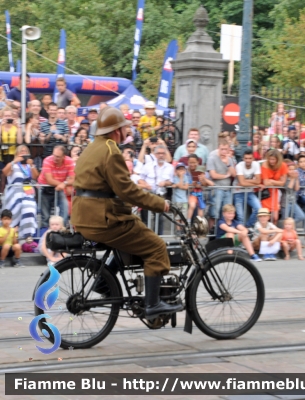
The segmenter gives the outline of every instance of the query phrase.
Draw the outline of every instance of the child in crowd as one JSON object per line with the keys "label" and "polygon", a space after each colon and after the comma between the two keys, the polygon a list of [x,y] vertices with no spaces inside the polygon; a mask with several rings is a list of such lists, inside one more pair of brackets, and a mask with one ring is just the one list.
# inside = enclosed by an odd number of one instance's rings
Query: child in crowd
{"label": "child in crowd", "polygon": [[5,261],[6,257],[14,257],[14,267],[23,267],[22,263],[20,262],[21,248],[20,244],[18,242],[18,227],[13,228],[9,226],[12,222],[12,213],[9,209],[4,209],[1,214],[1,219],[2,225],[0,228],[0,247],[1,255],[0,264],[0,268],[3,268],[5,265]]}
{"label": "child in crowd", "polygon": [[60,254],[52,251],[46,247],[46,237],[48,233],[48,232],[53,231],[57,232],[65,230],[64,229],[64,221],[62,217],[58,216],[51,216],[49,220],[49,228],[43,235],[40,239],[38,247],[41,254],[45,256],[47,260],[47,264],[49,267],[52,266],[63,258],[64,257]]}
{"label": "child in crowd", "polygon": [[281,141],[278,136],[275,135],[270,138],[270,147],[271,149],[275,149],[281,152],[282,152],[281,145]]}
{"label": "child in crowd", "polygon": [[[179,163],[184,163],[185,165],[188,164],[188,159],[190,155],[195,154],[196,151],[198,146],[196,141],[193,139],[188,139],[186,142],[186,146],[187,154],[179,159]],[[198,158],[198,164],[201,165],[202,165],[202,160],[199,156]]]}
{"label": "child in crowd", "polygon": [[158,124],[157,118],[155,114],[155,109],[156,107],[154,102],[150,101],[149,101],[145,103],[145,113],[147,114],[141,117],[138,125],[138,129],[140,132],[143,140],[144,140],[155,134],[155,130],[154,130]]}
{"label": "child in crowd", "polygon": [[222,209],[222,218],[218,221],[216,238],[232,238],[235,246],[240,246],[238,245],[243,244],[249,254],[252,261],[262,261],[254,251],[250,240],[248,236],[248,230],[236,220],[234,219],[236,210],[234,206],[230,204],[226,204]]}
{"label": "child in crowd", "polygon": [[189,156],[188,163],[188,171],[190,186],[190,194],[188,200],[189,207],[187,217],[189,223],[190,223],[195,209],[198,205],[198,215],[202,217],[204,216],[204,212],[206,205],[203,199],[203,195],[202,186],[214,186],[213,182],[205,177],[205,168],[198,165],[198,158],[196,154],[194,154]]}
{"label": "child in crowd", "polygon": [[281,189],[282,193],[280,202],[281,206],[281,215],[282,219],[292,216],[296,222],[305,220],[305,215],[300,206],[296,203],[297,197],[297,193],[300,189],[299,176],[296,164],[292,161],[286,158],[283,162],[287,164],[288,168],[287,180],[283,189]]}
{"label": "child in crowd", "polygon": [[[270,246],[277,242],[281,242],[283,230],[279,228],[269,221],[271,215],[269,210],[266,208],[260,208],[257,215],[258,219],[254,227],[253,240],[252,245],[253,243],[253,247],[257,252],[260,249],[261,241],[268,241]],[[275,254],[266,254],[263,256],[263,260],[277,261]]]}
{"label": "child in crowd", "polygon": [[[186,173],[186,166],[182,163],[178,163],[175,168],[175,175],[173,179],[172,189],[172,199],[173,205],[180,209],[185,217],[187,219],[188,205],[188,195],[189,181],[188,177]],[[180,235],[181,230],[179,226],[177,226],[177,235]],[[178,215],[177,217],[179,223],[182,223]]]}
{"label": "child in crowd", "polygon": [[298,254],[298,259],[300,260],[304,260],[302,253],[302,248],[301,243],[298,237],[297,233],[295,229],[295,222],[292,218],[288,218],[284,220],[284,228],[282,236],[281,245],[282,248],[285,254],[285,260],[289,260],[290,258],[289,252],[296,249]]}

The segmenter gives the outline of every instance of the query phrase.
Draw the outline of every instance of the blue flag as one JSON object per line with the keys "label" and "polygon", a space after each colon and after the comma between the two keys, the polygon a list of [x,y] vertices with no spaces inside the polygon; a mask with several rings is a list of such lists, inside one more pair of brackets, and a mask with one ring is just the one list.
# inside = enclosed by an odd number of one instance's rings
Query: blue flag
{"label": "blue flag", "polygon": [[8,10],[5,11],[6,21],[6,31],[7,37],[8,55],[10,68],[10,72],[14,72],[15,71],[13,57],[12,51],[11,32],[10,15],[8,11]]}
{"label": "blue flag", "polygon": [[16,71],[17,73],[21,73],[21,61],[18,59],[16,63]]}
{"label": "blue flag", "polygon": [[157,104],[165,108],[168,108],[170,97],[174,72],[172,67],[171,62],[176,59],[177,54],[178,50],[178,44],[177,40],[173,40],[168,44],[167,50],[165,54],[162,72],[158,95]]}
{"label": "blue flag", "polygon": [[136,21],[136,27],[134,41],[134,53],[132,69],[132,81],[134,82],[137,76],[136,70],[140,48],[140,44],[141,40],[143,23],[144,19],[144,14],[145,0],[138,0],[137,14]]}
{"label": "blue flag", "polygon": [[[64,77],[65,73],[66,52],[66,33],[64,29],[61,29],[60,34],[60,35],[59,53],[57,63],[60,65],[57,65],[57,75],[56,79],[60,77]],[[58,93],[58,91],[55,84],[55,87],[53,96],[53,100],[56,104]]]}

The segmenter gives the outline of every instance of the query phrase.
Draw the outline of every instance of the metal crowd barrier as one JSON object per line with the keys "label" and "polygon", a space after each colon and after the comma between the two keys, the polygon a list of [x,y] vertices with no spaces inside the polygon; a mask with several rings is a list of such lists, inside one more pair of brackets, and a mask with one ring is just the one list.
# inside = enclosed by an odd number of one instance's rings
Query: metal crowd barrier
{"label": "metal crowd barrier", "polygon": [[[209,222],[210,218],[209,211],[213,205],[213,200],[215,199],[214,194],[215,189],[219,189],[227,191],[230,191],[230,204],[235,205],[233,194],[237,193],[241,193],[236,190],[242,190],[245,194],[243,208],[243,218],[244,224],[248,220],[252,212],[252,211],[248,205],[248,195],[260,187],[255,187],[247,188],[239,186],[212,186],[203,188],[203,197],[207,207],[204,212],[205,217]],[[292,193],[290,189],[283,187],[264,187],[267,189],[271,189],[272,192],[278,189],[278,201],[281,205],[281,198],[283,193],[286,192],[285,204],[279,206],[279,214],[282,207],[285,211],[286,215],[281,215],[278,221],[279,225],[282,225],[283,220],[289,217],[294,218],[296,202],[289,203],[289,195]],[[159,229],[160,219],[160,214],[155,214],[149,211],[148,216],[148,222],[147,226],[157,234]],[[166,237],[175,236],[175,226],[165,219],[164,224],[164,230],[162,236]],[[304,204],[303,216],[302,220],[297,221],[296,226],[299,235],[305,236],[305,206]],[[208,236],[215,236],[217,224],[220,216],[216,216],[214,225],[214,229],[211,230]],[[261,204],[262,191],[257,191],[257,196]],[[274,223],[274,216],[271,212],[270,222]],[[270,197],[275,200],[275,195]],[[300,187],[300,189],[305,189],[305,187]],[[292,207],[288,207],[290,203]],[[191,191],[189,188],[189,195]],[[297,198],[296,191],[295,194]]]}
{"label": "metal crowd barrier", "polygon": [[[39,184],[32,184],[34,183],[26,184],[21,184],[17,183],[15,184],[7,184],[5,187],[4,193],[2,195],[2,210],[5,206],[5,198],[7,190],[12,187],[16,187],[19,188],[24,186],[31,187],[36,189],[35,193],[36,193],[34,197],[36,198],[37,208],[37,217],[36,219],[38,227],[37,228],[37,235],[32,239],[40,239],[41,236],[40,233],[42,227],[41,226],[42,192],[43,188],[48,187],[52,187],[54,186]],[[54,191],[54,198],[53,213],[50,215],[59,215],[58,198],[59,193],[55,189]]]}
{"label": "metal crowd barrier", "polygon": [[[246,188],[239,186],[220,186],[214,186],[212,187],[205,187],[203,190],[203,197],[207,207],[205,210],[204,215],[208,220],[210,219],[209,212],[215,198],[215,189],[220,189],[230,191],[230,204],[234,204],[233,195],[238,189],[242,189],[245,193],[243,209],[243,218],[244,222],[248,220],[251,212],[247,203],[249,193],[254,189],[259,189],[257,188]],[[163,222],[163,232],[161,232],[159,236],[164,237],[174,237],[175,235],[176,227],[160,214],[148,211],[147,226],[158,234],[160,223]],[[32,184],[26,184],[36,189],[37,213],[37,220],[38,226],[36,239],[40,239],[42,199],[42,189],[45,187],[51,187],[50,185]],[[282,208],[287,212],[285,216],[281,216],[280,221],[288,217],[294,217],[294,215],[296,204],[295,202],[290,203],[292,207],[289,207],[289,194],[291,194],[291,189],[280,187],[265,187],[274,190],[279,189],[279,203],[280,201],[280,194],[286,191],[286,200]],[[305,214],[303,210],[302,218],[297,225],[299,235],[305,236]],[[58,192],[54,191],[54,198],[53,215],[59,215],[58,204]],[[25,184],[14,184],[15,185],[6,185],[5,191],[2,197],[5,197],[5,194],[10,187],[14,186],[18,187],[25,186]],[[218,218],[215,218],[214,226],[217,228]],[[258,198],[261,202],[261,190],[258,193]],[[213,236],[216,232],[211,231],[209,236]],[[141,215],[135,207],[135,212],[139,216]],[[273,215],[271,215],[271,222],[273,222]],[[2,204],[4,204],[4,198],[2,198]],[[305,187],[301,187],[300,189],[305,189]],[[164,218],[162,222],[160,218]]]}

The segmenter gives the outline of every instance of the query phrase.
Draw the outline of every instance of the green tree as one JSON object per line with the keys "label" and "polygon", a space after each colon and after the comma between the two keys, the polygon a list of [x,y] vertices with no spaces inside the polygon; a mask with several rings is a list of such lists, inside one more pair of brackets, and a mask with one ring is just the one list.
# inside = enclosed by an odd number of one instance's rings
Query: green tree
{"label": "green tree", "polygon": [[305,29],[305,7],[300,12],[299,19],[291,18],[286,20],[282,30],[281,35],[277,37],[277,41],[273,43],[269,43],[268,47],[269,65],[275,73],[270,79],[271,82],[281,86],[301,86],[305,87],[305,75],[304,62],[305,50],[304,35],[303,33]]}

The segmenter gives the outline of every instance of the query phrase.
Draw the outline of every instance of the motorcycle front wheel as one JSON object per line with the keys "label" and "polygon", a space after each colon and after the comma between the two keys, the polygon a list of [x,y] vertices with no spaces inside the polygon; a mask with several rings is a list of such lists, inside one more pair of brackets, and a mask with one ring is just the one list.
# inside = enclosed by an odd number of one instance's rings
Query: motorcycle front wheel
{"label": "motorcycle front wheel", "polygon": [[199,271],[188,291],[187,302],[187,308],[196,326],[205,334],[216,339],[234,339],[244,334],[256,323],[263,309],[265,296],[264,285],[261,275],[255,266],[247,259],[235,254],[223,254],[212,259],[213,267],[207,263],[204,270]]}

